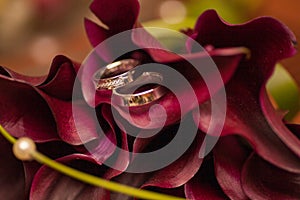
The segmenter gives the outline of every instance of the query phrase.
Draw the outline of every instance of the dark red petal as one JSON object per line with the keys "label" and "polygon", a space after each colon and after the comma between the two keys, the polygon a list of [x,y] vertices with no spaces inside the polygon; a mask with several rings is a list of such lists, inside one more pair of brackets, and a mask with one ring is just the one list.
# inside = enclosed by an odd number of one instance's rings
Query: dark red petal
{"label": "dark red petal", "polygon": [[0,137],[0,164],[1,162],[0,169],[0,195],[2,199],[25,199],[25,176],[23,168],[22,162],[17,160],[14,156],[12,152],[12,146],[1,134]]}
{"label": "dark red petal", "polygon": [[90,7],[91,11],[106,25],[107,25],[111,34],[115,34],[121,32],[131,29],[134,25],[137,19],[139,12],[139,2],[136,0],[116,0],[112,1],[108,0],[97,0],[93,1]]}
{"label": "dark red petal", "polygon": [[[1,76],[0,79],[1,84],[0,88],[3,93],[3,98],[0,98],[2,102],[0,108],[2,113],[6,113],[0,116],[0,121],[15,137],[28,136],[38,142],[43,142],[58,139],[56,132],[55,120],[52,114],[54,108],[49,108],[48,100],[54,97],[63,100],[70,100],[72,96],[72,92],[74,81],[76,76],[77,66],[74,64],[67,58],[63,56],[58,56],[54,58],[48,76],[40,77],[32,77],[21,75],[12,71],[7,71],[6,76]],[[60,111],[60,113],[55,113],[56,117],[64,112]]]}
{"label": "dark red petal", "polygon": [[125,132],[123,130],[125,129],[119,129],[112,113],[111,106],[107,104],[103,104],[102,108],[101,109],[101,113],[104,119],[109,123],[110,129],[114,134],[114,136],[116,140],[114,145],[118,148],[111,157],[111,160],[107,161],[113,166],[109,166],[111,167],[107,174],[107,177],[110,178],[114,177],[120,174],[124,171],[125,171],[129,164],[130,160],[129,150],[127,136]]}
{"label": "dark red petal", "polygon": [[[37,148],[40,152],[49,157],[52,159],[55,159],[63,157],[77,152],[78,151],[75,151],[74,147],[65,143],[61,141],[55,141],[51,142],[41,143],[37,144]],[[31,161],[31,162],[23,162],[25,174],[26,191],[26,195],[30,196],[29,195],[30,190],[33,179],[35,175],[42,165],[39,163],[35,161]]]}
{"label": "dark red petal", "polygon": [[297,133],[299,136],[300,132],[299,127],[294,133],[290,131],[286,125],[283,122],[282,116],[276,112],[268,98],[267,93],[262,91],[261,96],[261,102],[262,110],[266,118],[266,119],[272,128],[273,130],[282,141],[284,143],[299,157],[300,157],[300,140],[298,136],[297,138]]}
{"label": "dark red petal", "polygon": [[25,176],[25,181],[24,179],[25,185],[25,192],[26,196],[29,196],[31,186],[32,182],[33,179],[36,173],[39,169],[41,166],[42,165],[34,161],[32,162],[23,162],[23,169]]}
{"label": "dark red petal", "polygon": [[[34,177],[30,194],[30,199],[35,200],[61,199],[79,199],[77,200],[86,199],[109,199],[109,193],[102,188],[89,185],[71,178],[45,166],[43,166]],[[58,159],[58,161],[68,165],[79,170],[101,177],[105,172],[105,167],[97,165],[94,160],[93,160],[87,156],[79,154],[74,154]]]}
{"label": "dark red petal", "polygon": [[102,42],[110,37],[114,35],[133,28],[137,20],[139,12],[139,4],[137,0],[119,0],[115,1],[103,0],[97,0],[92,2],[90,8],[95,15],[100,19],[100,21],[104,23],[105,28],[100,26],[93,22],[89,20],[85,20],[85,26],[88,37],[92,45],[95,47]]}
{"label": "dark red petal", "polygon": [[97,132],[97,128],[98,122],[92,117],[94,110],[92,109],[84,102],[76,101],[78,102],[68,102],[57,99],[41,93],[44,98],[47,102],[51,110],[55,120],[58,134],[62,140],[70,144],[76,145],[80,145],[89,142],[98,137]]}
{"label": "dark red petal", "polygon": [[[64,68],[68,68],[70,74],[68,75],[70,76],[74,76],[74,73],[72,72],[77,72],[79,67],[77,63],[73,63],[68,57],[62,55],[58,55],[54,57],[51,64],[50,69],[45,79],[41,85],[43,85],[47,84],[52,81],[59,78],[56,77],[59,76],[63,76],[59,74],[62,73],[66,75],[68,73],[64,73],[59,71],[62,65],[67,64],[68,64],[68,66]],[[67,69],[63,69],[63,71],[65,70]],[[58,79],[57,81],[59,81]]]}
{"label": "dark red petal", "polygon": [[[101,165],[111,156],[112,156],[116,149],[117,143],[117,138],[115,130],[114,124],[111,125],[109,121],[106,120],[105,115],[102,114],[102,108],[100,109],[95,111],[99,117],[99,124],[97,124],[97,130],[98,138],[90,143],[84,144],[84,146],[88,151],[86,154],[90,155],[97,163]],[[110,175],[108,176],[112,176],[114,175]]]}
{"label": "dark red petal", "polygon": [[78,71],[78,66],[71,61],[71,60],[64,56],[56,56],[53,60],[49,73],[47,77],[44,82],[37,86],[38,88],[42,90],[49,95],[63,100],[71,100],[72,96],[73,87],[76,75],[77,69]]}
{"label": "dark red petal", "polygon": [[[40,164],[34,161],[30,162],[22,162],[16,159],[12,152],[12,144],[8,143],[8,141],[0,135],[0,161],[1,165],[0,170],[0,181],[1,185],[0,190],[1,198],[8,199],[28,199],[29,193],[34,176],[41,166]],[[38,144],[38,148],[39,150],[52,158],[57,156],[69,153],[73,151],[70,146],[65,145],[61,142],[50,142],[48,143]]]}
{"label": "dark red petal", "polygon": [[181,186],[191,179],[197,172],[202,164],[202,160],[199,155],[202,144],[204,137],[204,133],[199,132],[190,148],[178,159],[172,163],[168,166],[161,169],[157,171],[152,174],[148,181],[146,181],[141,187],[150,187],[169,188],[173,188]]}
{"label": "dark red petal", "polygon": [[[227,96],[227,115],[222,135],[233,134],[237,134],[245,137],[258,154],[265,159],[277,166],[292,172],[300,172],[299,148],[296,147],[299,142],[293,134],[286,129],[279,118],[269,103],[266,95],[265,84],[273,72],[276,62],[284,58],[291,56],[296,52],[293,43],[294,38],[291,32],[282,24],[274,19],[265,17],[259,18],[242,25],[229,25],[222,22],[214,11],[207,11],[199,19],[196,28],[199,34],[197,39],[202,45],[209,44],[219,47],[230,45],[244,46],[250,49],[251,53],[251,58],[240,63],[235,74],[226,86]],[[201,106],[201,120],[199,126],[201,130],[206,131],[210,120],[210,103]],[[223,124],[218,125],[223,127]]]}
{"label": "dark red petal", "polygon": [[290,173],[276,167],[265,161],[255,154],[252,154],[247,161],[244,166],[242,174],[242,185],[245,192],[251,199],[263,200],[266,199],[295,199],[295,200],[300,198],[300,173]]}
{"label": "dark red petal", "polygon": [[92,21],[88,19],[85,19],[84,22],[85,27],[87,35],[91,44],[95,47],[99,44],[105,40],[110,37],[108,30],[105,29]]}
{"label": "dark red petal", "polygon": [[[40,152],[49,157],[53,159],[55,159],[68,155],[72,154],[76,152],[73,146],[67,144],[61,141],[54,141],[50,142],[42,143],[37,143],[37,148]],[[30,195],[29,194],[33,178],[42,165],[39,163],[35,161],[32,161],[28,162],[23,162],[23,164],[25,175],[25,188],[26,188],[25,192],[28,197]]]}
{"label": "dark red petal", "polygon": [[[114,153],[116,148],[115,143],[116,142],[115,133],[111,130],[110,130],[106,132],[105,136],[100,137],[96,142],[98,142],[97,143],[94,148],[88,148],[89,150],[88,154],[89,154],[96,160],[98,164],[102,164]],[[85,144],[88,145],[90,144]]]}
{"label": "dark red petal", "polygon": [[242,188],[241,181],[241,176],[242,168],[245,162],[249,155],[249,152],[241,143],[236,136],[227,136],[225,137],[221,137],[216,145],[213,150],[215,168],[215,172],[217,180],[224,192],[229,198],[234,199],[248,199],[244,192]]}
{"label": "dark red petal", "polygon": [[101,103],[110,103],[111,99],[111,91],[104,91],[106,90],[100,91],[96,90],[96,89],[93,77],[96,72],[107,65],[107,61],[106,63],[102,58],[100,58],[97,51],[93,51],[88,57],[82,65],[78,73],[78,78],[75,83],[74,89],[74,93],[81,93],[81,90],[85,100],[91,107],[95,107]]}
{"label": "dark red petal", "polygon": [[18,137],[27,136],[32,138],[37,142],[41,142],[55,140],[59,139],[56,133],[55,121],[49,108],[46,101],[41,97],[34,87],[23,82],[10,78],[0,75],[0,90],[2,94],[0,101],[0,122],[13,136]]}
{"label": "dark red petal", "polygon": [[[268,123],[264,114],[262,113],[261,106],[256,98],[245,87],[241,87],[242,82],[234,82],[234,81],[229,84],[229,88],[227,91],[228,100],[227,115],[223,130],[222,135],[227,135],[236,134],[241,136],[246,139],[258,154],[265,159],[275,165],[288,171],[299,173],[300,171],[300,162],[299,155],[295,154],[296,148],[292,149],[292,144],[296,144],[298,139],[288,130],[276,130],[273,125]],[[206,131],[210,120],[210,104],[201,105],[201,119],[199,127],[202,130]],[[279,135],[283,135],[287,138],[286,143],[277,136]],[[274,118],[279,117],[274,115],[271,112],[267,114]],[[297,139],[294,141],[288,141],[293,138]],[[264,99],[264,101],[268,101],[268,99]],[[261,91],[265,93],[265,90]]]}
{"label": "dark red petal", "polygon": [[36,77],[28,76],[20,74],[11,70],[2,68],[6,73],[2,74],[12,78],[17,81],[25,83],[32,86],[36,86],[37,88],[41,89],[48,94],[57,98],[65,100],[70,100],[72,96],[72,91],[74,82],[78,68],[78,64],[74,63],[68,58],[61,55],[57,55],[53,60],[48,75],[44,76]]}
{"label": "dark red petal", "polygon": [[[113,181],[126,185],[133,187],[138,188],[149,178],[149,174],[147,173],[127,173],[125,172],[114,178]],[[115,192],[111,192],[111,199],[116,200],[133,200],[134,198],[124,194]]]}
{"label": "dark red petal", "polygon": [[251,53],[251,57],[250,61],[253,64],[259,65],[259,70],[262,76],[269,74],[273,71],[270,65],[274,64],[278,59],[282,59],[290,56],[296,53],[296,49],[292,47],[295,41],[295,37],[287,27],[275,19],[268,17],[261,17],[244,24],[238,25],[231,25],[221,20],[215,11],[210,10],[203,13],[199,18],[195,27],[195,30],[198,34],[196,39],[202,46],[212,45],[218,48],[232,46],[243,46],[250,49]]}
{"label": "dark red petal", "polygon": [[218,184],[216,178],[215,180],[214,167],[211,161],[209,160],[202,164],[202,165],[199,171],[190,181],[185,184],[185,190],[186,198],[196,200],[210,199],[211,200],[221,200],[228,199]]}
{"label": "dark red petal", "polygon": [[10,78],[12,78],[21,82],[24,82],[29,84],[30,85],[38,85],[42,83],[48,77],[44,76],[38,76],[34,77],[28,76],[21,74],[18,73],[10,69],[6,68],[0,66],[0,74]]}

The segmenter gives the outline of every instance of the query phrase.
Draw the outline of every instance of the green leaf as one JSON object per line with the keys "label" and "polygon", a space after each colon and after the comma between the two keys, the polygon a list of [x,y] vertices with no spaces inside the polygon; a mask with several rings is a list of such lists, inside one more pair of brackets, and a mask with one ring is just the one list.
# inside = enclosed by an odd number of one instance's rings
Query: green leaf
{"label": "green leaf", "polygon": [[278,64],[275,69],[275,71],[271,78],[268,82],[267,85],[267,89],[268,91],[274,99],[280,109],[283,110],[288,111],[288,113],[285,118],[286,120],[290,120],[296,115],[299,110],[299,105],[300,100],[299,93],[299,89],[296,82],[295,81],[292,77],[282,66]]}

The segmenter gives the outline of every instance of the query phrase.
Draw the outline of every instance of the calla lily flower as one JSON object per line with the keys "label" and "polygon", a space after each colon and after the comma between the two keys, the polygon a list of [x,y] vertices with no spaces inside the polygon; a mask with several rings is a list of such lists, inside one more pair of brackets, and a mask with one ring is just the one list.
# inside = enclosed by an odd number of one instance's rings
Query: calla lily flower
{"label": "calla lily flower", "polygon": [[[57,56],[53,61],[48,76],[35,78],[21,75],[4,68],[0,68],[0,89],[4,94],[0,101],[0,123],[15,137],[29,136],[38,144],[38,148],[53,159],[78,169],[101,177],[137,187],[157,191],[191,199],[262,199],[272,197],[298,199],[299,189],[300,157],[299,125],[286,125],[282,120],[282,116],[272,107],[266,94],[265,85],[272,73],[276,62],[295,54],[294,37],[286,27],[275,19],[264,17],[239,25],[230,25],[221,20],[215,11],[210,10],[203,13],[199,18],[194,29],[184,32],[204,47],[211,47],[204,53],[197,50],[191,40],[186,40],[186,47],[179,56],[163,48],[147,31],[136,33],[133,28],[144,28],[138,23],[139,5],[137,0],[122,1],[94,0],[90,7],[92,12],[105,24],[101,26],[88,19],[84,20],[87,34],[94,47],[114,35],[127,30],[132,30],[132,36],[126,41],[141,49],[127,54],[123,57],[137,59],[142,63],[161,63],[179,71],[189,81],[196,96],[196,101],[188,101],[180,105],[171,91],[155,102],[165,109],[167,116],[165,124],[151,122],[149,115],[150,105],[129,108],[133,121],[128,120],[128,114],[111,103],[109,92],[95,91],[92,76],[98,69],[112,62],[113,49],[108,46],[105,50],[92,55],[88,69],[79,69],[79,65],[64,56]],[[63,198],[68,199],[125,199],[123,195],[90,186],[63,175],[45,166],[41,166],[36,163],[19,162],[8,152],[8,144],[1,139],[0,153],[6,168],[0,171],[0,180],[3,184],[9,177],[17,192],[9,195],[6,187],[0,188],[0,193],[9,198],[13,197],[35,199]],[[155,151],[171,142],[181,121],[191,121],[198,131],[191,145],[176,161],[163,168],[150,172],[139,174],[133,174],[125,171],[136,159],[130,155],[130,151],[137,153],[145,153]],[[216,86],[214,93],[210,94],[203,79],[188,62],[193,60],[203,68],[206,60],[212,58],[215,63],[223,80],[227,94],[227,110],[225,124],[219,124],[218,120],[211,120],[211,110],[210,95],[216,95],[223,86]],[[220,139],[214,149],[204,159],[199,156],[208,133],[208,127],[211,121],[223,127]],[[159,129],[158,134],[148,138],[138,137],[148,130],[142,128],[151,123],[150,129]],[[106,167],[103,163],[111,158],[115,159],[115,164],[119,166],[118,170]],[[81,91],[74,96],[73,91],[76,75],[80,79]],[[191,94],[178,84],[178,94],[185,98]],[[137,131],[137,137],[127,134],[131,130]],[[102,137],[97,127],[99,123],[104,132]],[[118,153],[117,147],[121,148],[129,153]],[[256,185],[261,185],[266,192],[262,193]],[[85,144],[92,144],[92,149],[85,149]],[[91,113],[97,111],[97,119],[93,118]],[[120,115],[119,119],[114,118],[113,111]],[[160,119],[161,113],[154,113],[154,117]],[[200,107],[201,115],[195,112]],[[74,109],[76,113],[76,125],[74,119]],[[181,106],[185,108],[181,114]],[[288,183],[282,188],[282,183]]]}
{"label": "calla lily flower", "polygon": [[[220,162],[224,157],[217,147],[213,152],[215,172],[210,173],[209,176],[217,176],[213,185],[218,185],[217,190],[224,190],[218,195],[244,199],[254,196],[255,190],[250,191],[245,189],[248,185],[246,181],[242,182],[246,174],[248,160],[255,154],[268,162],[276,168],[280,167],[288,173],[298,174],[300,168],[299,149],[299,139],[285,125],[280,114],[272,107],[266,93],[265,84],[273,72],[276,62],[295,54],[295,38],[288,28],[278,21],[269,17],[261,17],[240,25],[231,25],[221,20],[214,11],[206,11],[199,18],[194,29],[187,32],[191,37],[203,46],[211,45],[216,48],[245,47],[250,50],[252,57],[248,60],[238,56],[236,61],[232,67],[232,73],[223,70],[224,60],[216,62],[223,77],[228,98],[227,115],[220,142],[222,144],[222,140],[230,140],[225,144],[236,143],[241,147],[238,154],[233,151],[228,152],[233,156],[227,163],[229,168],[224,168],[226,163]],[[175,62],[182,64],[178,58],[170,53],[157,50],[154,48],[145,50],[154,62],[165,63],[177,69]],[[198,125],[202,132],[207,132],[211,114],[209,98],[198,97],[201,113]],[[109,35],[108,30],[102,29],[93,22],[86,20],[86,28],[92,44],[96,46],[107,38],[102,36]],[[149,35],[132,35],[132,42],[142,48],[153,47],[153,38],[149,39]],[[124,22],[128,27],[122,31],[132,28],[142,27],[136,21],[137,16],[138,4],[132,3],[134,16],[134,20]],[[192,187],[188,182],[185,188],[187,197],[202,199],[193,193],[199,191],[199,187]],[[228,135],[238,135],[246,142],[241,142],[235,138],[227,139]],[[165,107],[166,111],[170,110],[176,114],[176,100],[171,108]],[[143,113],[139,112],[135,121],[144,121]],[[205,89],[196,87],[192,88],[198,93],[205,94]],[[191,44],[187,40],[187,46],[192,54],[196,53]],[[163,105],[164,100],[171,97],[166,96],[157,103]],[[226,183],[232,183],[236,183],[234,189]],[[96,7],[98,1],[94,1],[91,7]],[[174,124],[173,120],[167,121],[167,125]],[[111,4],[109,2],[101,1],[105,5]],[[111,24],[113,30],[118,24]],[[104,22],[100,16],[93,10],[96,15]],[[230,169],[234,169],[236,173],[231,172]],[[195,184],[201,184],[201,179]],[[227,169],[227,176],[223,175]],[[224,78],[227,72],[228,79]],[[198,81],[196,85],[202,85]],[[298,195],[293,192],[292,196]],[[193,180],[197,179],[196,175]],[[118,8],[114,9],[118,12]]]}
{"label": "calla lily flower", "polygon": [[[159,42],[146,31],[133,31],[130,40],[132,44],[136,46],[140,49],[146,51],[146,55],[138,51],[126,56],[129,58],[139,59],[142,64],[149,63],[158,63],[167,65],[181,72],[184,77],[189,81],[194,91],[189,91],[185,88],[180,88],[176,92],[183,96],[187,96],[195,92],[198,102],[185,101],[180,103],[185,105],[179,105],[174,94],[168,93],[160,99],[157,103],[163,107],[167,113],[167,117],[165,125],[173,124],[179,121],[181,116],[181,108],[183,108],[183,116],[189,112],[198,105],[209,99],[209,91],[203,79],[193,66],[188,62],[193,62],[201,66],[201,63],[205,63],[212,58],[217,65],[222,78],[225,83],[232,77],[239,63],[249,52],[246,48],[228,46],[222,49],[214,49],[208,52],[200,52],[190,53],[188,48],[183,50],[184,54],[178,55],[170,52],[161,46]],[[116,2],[102,1],[94,1],[91,5],[91,10],[107,27],[106,29],[86,18],[85,22],[86,30],[92,45],[97,48],[97,46],[110,37],[117,33],[135,28],[143,28],[136,20],[138,14],[139,6],[138,1],[131,1],[131,3],[120,1]],[[93,84],[90,78],[99,68],[105,66],[114,57],[113,47],[106,49],[97,50],[89,57],[84,70],[82,83],[83,95],[90,106],[97,106],[104,103],[111,103],[111,96],[106,94],[106,92],[96,91],[92,86]],[[134,125],[143,128],[148,125],[149,128],[161,128],[161,122],[153,123],[149,117],[149,105],[130,108],[131,116],[119,109],[120,114],[126,119],[130,118],[134,121]],[[132,17],[129,19],[126,18],[118,19],[112,14],[108,14],[103,17],[103,9],[111,7],[116,12],[123,12],[131,13]],[[162,115],[154,113],[154,118],[160,119]],[[122,22],[122,27],[117,25]],[[112,23],[117,20],[119,23]]]}
{"label": "calla lily flower", "polygon": [[[294,192],[295,188],[300,186],[292,180],[287,180],[287,176],[291,175],[298,176],[300,168],[299,149],[299,138],[297,138],[298,131],[295,127],[292,132],[285,124],[283,120],[283,114],[275,110],[272,106],[266,92],[265,86],[273,71],[276,63],[280,60],[294,55],[296,52],[294,47],[295,39],[292,33],[283,25],[279,22],[271,18],[265,17],[260,18],[243,25],[233,26],[226,24],[213,12],[208,12],[200,17],[194,31],[196,40],[204,44],[208,43],[220,47],[230,44],[241,45],[242,41],[251,51],[251,59],[245,62],[241,62],[235,74],[232,78],[226,85],[227,96],[228,100],[226,121],[225,122],[220,141],[223,140],[222,136],[229,137],[229,135],[238,135],[250,145],[254,153],[248,156],[237,155],[237,160],[231,159],[232,165],[237,162],[235,168],[236,174],[229,168],[225,171],[240,183],[242,187],[233,187],[240,189],[231,195],[232,185],[229,186],[224,177],[224,171],[217,173],[217,178],[227,195],[241,198],[243,190],[249,198],[261,199],[266,198],[258,188],[253,188],[254,182],[250,184],[249,177],[253,177],[256,185],[263,183],[266,191],[268,187],[268,197],[285,198],[299,198],[299,194]],[[201,114],[199,128],[205,132],[210,119],[210,102],[200,105],[201,109]],[[263,166],[259,170],[270,168],[278,173],[276,183],[262,171],[260,175],[248,166],[255,164],[252,162],[257,162]],[[288,189],[279,189],[276,194],[272,188],[272,184],[279,184],[284,182],[290,183]],[[217,165],[216,172],[218,172],[218,164],[220,164],[217,158],[222,158],[222,156],[216,154],[215,161]],[[215,21],[214,27],[204,21]],[[230,37],[233,32],[240,37]],[[259,37],[254,37],[255,33],[260,32]],[[217,33],[220,37],[214,37]],[[235,151],[242,153],[242,150]],[[263,182],[268,179],[270,182]],[[235,155],[232,151],[230,155]]]}
{"label": "calla lily flower", "polygon": [[[17,73],[2,67],[0,69],[0,87],[3,95],[1,99],[0,108],[1,109],[0,124],[16,138],[24,137],[28,137],[34,140],[38,145],[39,150],[53,159],[57,159],[64,156],[75,153],[84,153],[83,156],[92,157],[81,145],[87,142],[97,140],[97,144],[94,148],[96,152],[98,166],[114,152],[114,148],[106,148],[108,138],[98,138],[97,132],[93,123],[98,123],[89,118],[89,113],[86,113],[86,109],[81,109],[85,105],[83,100],[79,98],[73,101],[73,106],[80,115],[82,124],[74,124],[72,109],[72,90],[78,68],[78,65],[64,56],[57,56],[53,61],[48,75],[44,77],[28,77]],[[9,193],[5,187],[1,187],[1,194],[9,199],[11,195],[15,195],[21,198],[29,196],[32,181],[36,173],[41,166],[35,162],[20,162],[15,159],[11,153],[11,148],[1,136],[1,157],[1,163],[4,163],[1,169],[1,181],[5,181],[9,180],[16,188],[16,192]],[[77,129],[85,129],[86,135],[78,135]],[[114,134],[108,131],[107,136]],[[119,172],[112,171],[116,174]]]}

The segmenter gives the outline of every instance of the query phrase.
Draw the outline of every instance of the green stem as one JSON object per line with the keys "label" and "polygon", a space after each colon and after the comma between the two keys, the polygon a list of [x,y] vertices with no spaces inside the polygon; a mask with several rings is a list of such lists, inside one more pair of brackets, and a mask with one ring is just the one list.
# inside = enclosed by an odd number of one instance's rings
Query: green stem
{"label": "green stem", "polygon": [[10,143],[15,144],[15,143],[17,140],[12,136],[0,125],[0,131],[1,133]]}
{"label": "green stem", "polygon": [[[184,198],[181,198],[163,194],[158,193],[145,190],[139,189],[125,185],[110,181],[85,173],[62,164],[55,161],[49,158],[37,151],[35,151],[31,154],[33,159],[40,163],[45,165],[55,170],[68,176],[88,184],[96,186],[101,187],[108,190],[121,193],[139,198],[151,200],[184,200]],[[15,144],[17,140],[13,137],[0,125],[0,131],[3,136],[9,141],[13,144]]]}
{"label": "green stem", "polygon": [[92,175],[88,174],[82,172],[66,166],[66,165],[61,164],[49,158],[38,152],[34,152],[32,155],[35,160],[52,168],[64,174],[76,179],[95,186],[102,187],[109,190],[133,196],[144,199],[159,200],[182,200],[182,198],[175,197],[158,193],[153,192],[139,189],[114,182],[99,178]]}

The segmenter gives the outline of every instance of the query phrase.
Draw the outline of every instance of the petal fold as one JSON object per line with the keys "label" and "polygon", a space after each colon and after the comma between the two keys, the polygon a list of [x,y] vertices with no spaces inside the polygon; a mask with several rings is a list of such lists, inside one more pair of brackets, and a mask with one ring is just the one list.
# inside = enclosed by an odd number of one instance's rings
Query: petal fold
{"label": "petal fold", "polygon": [[227,136],[219,139],[217,144],[213,150],[215,169],[216,179],[217,177],[218,182],[226,195],[231,199],[237,199],[244,200],[248,199],[244,192],[242,188],[241,179],[241,175],[243,166],[249,155],[249,150],[243,146],[236,136]]}
{"label": "petal fold", "polygon": [[[109,200],[109,193],[105,190],[100,187],[97,187],[89,185],[71,178],[45,166],[43,166],[37,173],[34,178],[30,194],[30,199],[35,200],[61,199],[98,199]],[[105,168],[96,164],[95,165],[95,161],[88,157],[81,154],[73,154],[56,160],[79,170],[92,174],[96,176],[102,176],[105,172]]]}
{"label": "petal fold", "polygon": [[245,192],[249,198],[254,199],[260,200],[267,199],[295,199],[295,200],[300,198],[300,174],[292,173],[285,171],[274,166],[260,158],[257,154],[252,154],[247,161],[244,166],[242,174],[242,185]]}
{"label": "petal fold", "polygon": [[106,39],[114,35],[124,31],[129,30],[133,28],[135,23],[136,23],[140,8],[138,0],[118,0],[114,1],[104,0],[94,0],[90,6],[91,10],[106,27],[104,28],[92,23],[89,21],[85,21],[86,29],[87,33],[92,44],[95,47]]}
{"label": "petal fold", "polygon": [[200,200],[204,199],[221,200],[228,199],[218,184],[213,171],[214,168],[212,163],[211,160],[209,160],[202,165],[199,171],[189,182],[185,184],[185,191],[186,197],[187,199]]}

